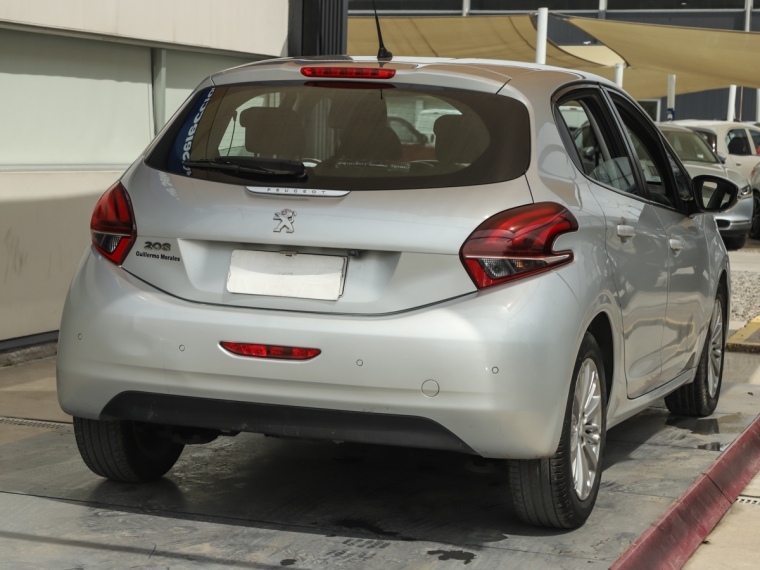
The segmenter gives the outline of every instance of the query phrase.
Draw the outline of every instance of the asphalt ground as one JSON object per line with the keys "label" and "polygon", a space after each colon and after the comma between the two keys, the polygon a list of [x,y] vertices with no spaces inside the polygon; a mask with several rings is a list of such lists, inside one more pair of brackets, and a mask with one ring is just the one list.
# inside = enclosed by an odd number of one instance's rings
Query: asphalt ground
{"label": "asphalt ground", "polygon": [[[661,402],[609,431],[600,496],[588,524],[576,531],[552,531],[525,526],[517,519],[512,506],[503,463],[479,460],[452,453],[375,446],[275,439],[246,433],[186,449],[177,465],[163,480],[143,486],[112,483],[94,476],[79,459],[69,417],[58,408],[55,391],[55,357],[19,364],[30,355],[17,353],[0,357],[0,455],[0,568],[289,568],[372,569],[607,568],[689,485],[760,412],[760,355],[728,353],[721,399],[716,415],[701,420],[670,416]],[[717,561],[727,562],[736,546],[726,538],[718,547],[718,532],[736,541],[739,534],[723,522],[695,556],[689,568],[708,568]],[[732,264],[744,264],[749,271],[759,271],[760,241],[749,241],[742,252],[732,252]],[[739,506],[730,511],[735,519],[753,507]],[[54,352],[53,347],[42,347],[32,358]]]}
{"label": "asphalt ground", "polygon": [[0,369],[0,415],[54,421],[59,423],[0,421],[0,568],[26,569],[175,568],[419,569],[606,568],[653,522],[760,412],[760,355],[728,353],[720,404],[716,414],[706,419],[676,418],[660,403],[609,431],[600,495],[594,512],[584,528],[572,531],[553,531],[523,525],[513,511],[503,463],[480,460],[453,453],[344,443],[286,440],[247,434],[186,448],[176,467],[163,479],[148,485],[126,485],[106,481],[89,472],[79,457],[68,417],[55,407],[54,357]]}

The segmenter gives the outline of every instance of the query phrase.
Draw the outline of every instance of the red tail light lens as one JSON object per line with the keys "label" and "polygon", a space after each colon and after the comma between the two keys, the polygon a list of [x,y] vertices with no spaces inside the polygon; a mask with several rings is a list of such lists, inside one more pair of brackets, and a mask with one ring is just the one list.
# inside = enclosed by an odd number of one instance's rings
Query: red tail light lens
{"label": "red tail light lens", "polygon": [[237,355],[250,357],[292,360],[307,360],[315,357],[321,353],[321,349],[310,348],[288,347],[284,346],[228,342],[221,342],[220,344],[223,348],[232,353]]}
{"label": "red tail light lens", "polygon": [[462,247],[460,255],[465,267],[476,285],[480,289],[538,273],[573,261],[572,251],[553,252],[554,241],[559,235],[578,230],[577,220],[567,209],[557,203],[543,202],[506,210],[486,220],[471,234]]}
{"label": "red tail light lens", "polygon": [[312,78],[345,78],[354,79],[358,78],[365,79],[390,79],[395,77],[396,69],[378,68],[340,67],[321,67],[305,67],[301,68],[301,72],[304,76]]}
{"label": "red tail light lens", "polygon": [[121,183],[117,182],[103,194],[95,206],[91,221],[91,232],[93,244],[102,254],[115,263],[121,265],[136,239],[136,230],[131,202],[128,193]]}

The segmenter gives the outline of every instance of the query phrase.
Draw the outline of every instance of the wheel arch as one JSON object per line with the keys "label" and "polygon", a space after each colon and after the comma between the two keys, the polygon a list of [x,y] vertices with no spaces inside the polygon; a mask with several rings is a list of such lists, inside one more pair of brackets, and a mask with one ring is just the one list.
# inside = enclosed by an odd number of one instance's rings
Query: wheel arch
{"label": "wheel arch", "polygon": [[586,330],[593,335],[602,353],[602,357],[605,377],[606,395],[606,400],[605,404],[609,404],[614,372],[614,349],[612,325],[609,316],[606,312],[602,311],[593,318]]}

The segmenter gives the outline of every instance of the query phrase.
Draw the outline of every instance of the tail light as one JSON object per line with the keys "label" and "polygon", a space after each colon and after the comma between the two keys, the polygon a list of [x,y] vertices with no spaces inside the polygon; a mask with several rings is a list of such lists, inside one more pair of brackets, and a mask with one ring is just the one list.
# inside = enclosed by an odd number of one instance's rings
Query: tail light
{"label": "tail light", "polygon": [[574,258],[571,251],[554,252],[553,247],[555,239],[560,235],[578,230],[577,220],[568,210],[559,204],[551,202],[543,202],[506,210],[486,220],[472,233],[461,248],[460,257],[476,286],[481,289],[545,271],[570,262]]}
{"label": "tail light", "polygon": [[321,349],[310,348],[288,347],[284,346],[228,342],[221,342],[220,344],[223,348],[232,353],[237,355],[251,357],[290,360],[307,360],[315,357],[321,353]]}
{"label": "tail light", "polygon": [[128,193],[121,183],[117,182],[103,194],[95,206],[91,221],[91,231],[92,241],[98,251],[116,264],[121,265],[129,252],[136,239],[136,230],[131,202]]}
{"label": "tail light", "polygon": [[301,68],[301,72],[304,76],[312,78],[320,78],[324,77],[331,78],[364,79],[392,79],[395,75],[396,69],[378,68],[340,67],[331,67],[322,66],[318,67],[305,67]]}

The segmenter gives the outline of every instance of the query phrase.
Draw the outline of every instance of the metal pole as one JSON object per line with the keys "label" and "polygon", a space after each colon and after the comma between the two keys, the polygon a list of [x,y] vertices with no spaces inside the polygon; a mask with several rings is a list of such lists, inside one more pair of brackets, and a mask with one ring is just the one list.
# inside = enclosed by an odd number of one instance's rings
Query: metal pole
{"label": "metal pole", "polygon": [[757,90],[756,91],[756,111],[755,120],[756,122],[760,122],[760,89],[759,89]]}
{"label": "metal pole", "polygon": [[675,120],[675,113],[676,91],[676,74],[669,74],[668,77],[667,105],[667,120],[671,121]]}
{"label": "metal pole", "polygon": [[544,65],[546,62],[547,28],[548,28],[548,8],[544,7],[538,9],[537,22],[536,56],[536,63]]}
{"label": "metal pole", "polygon": [[462,16],[464,17],[468,16],[471,8],[471,1],[469,0],[462,0]]}
{"label": "metal pole", "polygon": [[727,121],[734,121],[735,117],[736,95],[736,85],[730,85],[729,88],[728,106],[727,113]]}
{"label": "metal pole", "polygon": [[153,76],[152,87],[153,116],[154,130],[154,135],[157,135],[166,122],[165,110],[166,94],[166,67],[167,49],[152,48],[152,57]]}
{"label": "metal pole", "polygon": [[615,70],[614,81],[617,86],[621,88],[623,87],[624,63],[615,63]]}
{"label": "metal pole", "polygon": [[744,31],[749,32],[751,29],[751,22],[753,6],[753,0],[745,0],[745,24]]}

